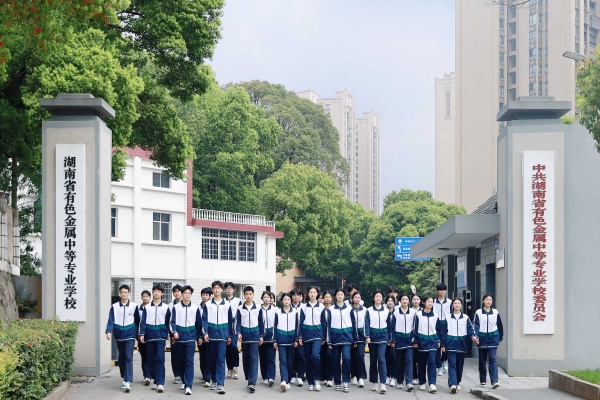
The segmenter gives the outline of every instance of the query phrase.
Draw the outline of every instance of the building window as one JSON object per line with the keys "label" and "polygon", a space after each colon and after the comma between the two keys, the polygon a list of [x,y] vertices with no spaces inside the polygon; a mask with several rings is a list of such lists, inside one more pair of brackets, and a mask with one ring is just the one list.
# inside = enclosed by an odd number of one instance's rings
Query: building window
{"label": "building window", "polygon": [[161,285],[164,289],[163,294],[161,298],[162,302],[168,304],[172,302],[173,298],[172,293],[172,289],[173,285],[172,282],[153,282],[152,286]]}
{"label": "building window", "polygon": [[111,207],[111,237],[113,237],[113,238],[117,237],[117,209],[113,207],[112,209]]}
{"label": "building window", "polygon": [[170,188],[170,179],[169,175],[164,173],[154,172],[153,175],[153,186],[156,187],[166,188]]}
{"label": "building window", "polygon": [[161,241],[170,241],[170,233],[171,215],[166,213],[161,213],[153,212],[153,239]]}
{"label": "building window", "polygon": [[208,228],[202,228],[202,259],[215,259],[252,262],[256,261],[256,232],[250,232],[223,230]]}

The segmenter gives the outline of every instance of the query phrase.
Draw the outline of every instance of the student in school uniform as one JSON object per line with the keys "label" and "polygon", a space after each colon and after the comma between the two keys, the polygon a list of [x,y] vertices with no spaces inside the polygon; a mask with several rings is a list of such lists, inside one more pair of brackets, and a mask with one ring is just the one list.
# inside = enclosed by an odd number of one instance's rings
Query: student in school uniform
{"label": "student in school uniform", "polygon": [[[142,343],[138,335],[138,350],[140,354],[141,360],[141,369],[142,367],[144,385],[149,386],[151,382],[148,363],[147,362],[147,348],[146,343]],[[138,308],[139,318],[141,322],[142,316],[144,308],[150,303],[151,295],[148,290],[143,290],[141,296],[142,302]]]}
{"label": "student in school uniform", "polygon": [[298,311],[291,306],[292,298],[290,294],[284,293],[281,298],[282,307],[276,311],[274,323],[274,347],[278,350],[279,356],[279,362],[281,379],[280,388],[283,393],[291,389],[290,381],[293,375],[293,368],[294,350],[298,345],[298,338],[297,334],[298,328]]}
{"label": "student in school uniform", "polygon": [[191,286],[187,285],[182,288],[183,300],[173,306],[171,322],[171,333],[175,341],[174,346],[179,346],[179,357],[180,371],[183,371],[181,389],[184,390],[186,395],[191,395],[194,376],[194,360],[196,345],[201,346],[203,329],[202,322],[202,317],[198,305],[190,301],[194,290]]}
{"label": "student in school uniform", "polygon": [[366,342],[369,346],[370,362],[370,367],[369,378],[373,386],[371,390],[379,392],[383,394],[387,392],[386,385],[387,369],[385,355],[389,339],[388,335],[389,313],[383,301],[383,292],[377,289],[373,294],[373,306],[368,308],[366,313],[365,320]]}
{"label": "student in school uniform", "polygon": [[462,300],[457,298],[452,301],[452,312],[447,320],[446,329],[446,338],[445,343],[449,366],[448,375],[448,383],[451,393],[455,394],[461,387],[460,385],[462,377],[465,355],[468,349],[471,345],[471,340],[476,343],[477,339],[475,335],[474,328],[468,316],[462,313]]}
{"label": "student in school uniform", "polygon": [[[201,381],[204,387],[210,387],[211,379],[210,369],[209,354],[209,345],[207,342],[203,342],[203,345],[199,346],[198,350],[199,354],[199,363],[201,374],[202,374]],[[203,316],[204,310],[204,306],[211,300],[212,296],[212,290],[210,287],[206,287],[201,290],[201,301],[199,305],[201,316]]]}
{"label": "student in school uniform", "polygon": [[[229,379],[238,379],[239,377],[238,369],[239,365],[239,358],[237,336],[233,335],[231,343],[226,347],[226,364],[228,371],[226,378]],[[239,306],[243,303],[240,298],[234,296],[235,286],[233,282],[225,282],[224,285],[225,295],[225,299],[229,304],[231,308],[232,314],[234,317],[234,327],[236,322],[235,320]]]}
{"label": "student in school uniform", "polygon": [[366,331],[365,328],[365,319],[367,308],[360,304],[362,303],[361,293],[357,291],[353,295],[351,299],[352,303],[352,311],[354,315],[357,340],[351,349],[351,384],[356,385],[360,388],[364,388],[364,381],[367,377],[365,362]]}
{"label": "student in school uniform", "polygon": [[244,293],[245,302],[238,308],[236,318],[236,334],[242,345],[242,354],[244,375],[248,383],[247,388],[250,393],[254,393],[256,389],[256,383],[258,375],[258,360],[259,346],[263,345],[264,328],[262,310],[253,300],[254,294],[254,290],[252,286],[244,286]]}
{"label": "student in school uniform", "polygon": [[[388,345],[386,349],[386,367],[387,373],[386,380],[386,384],[392,387],[396,387],[396,352],[391,345],[393,336],[389,335],[389,340]],[[387,307],[389,314],[390,321],[396,308],[396,298],[392,295],[387,295],[384,299],[384,303]]]}
{"label": "student in school uniform", "polygon": [[414,309],[410,307],[408,294],[402,294],[399,299],[400,303],[393,313],[390,326],[391,330],[392,346],[396,353],[396,380],[398,388],[402,388],[403,381],[405,383],[404,388],[408,391],[414,390],[413,379],[413,349],[412,342],[414,319],[416,313]]}
{"label": "student in school uniform", "polygon": [[128,285],[121,285],[119,288],[120,301],[113,304],[110,309],[107,325],[105,332],[107,340],[111,340],[113,331],[116,341],[119,354],[118,361],[121,377],[123,381],[120,388],[125,390],[128,393],[132,390],[131,385],[133,378],[133,355],[135,340],[137,335],[139,323],[139,315],[137,305],[129,300],[130,289]]}
{"label": "student in school uniform", "polygon": [[[357,285],[353,283],[348,285],[344,289],[347,294],[349,298],[345,301],[348,305],[352,305],[352,298],[354,294],[355,293],[359,291]],[[361,298],[360,305],[364,307],[364,302]]]}
{"label": "student in school uniform", "polygon": [[[446,298],[447,285],[443,283],[439,283],[436,288],[438,294],[434,302],[433,310],[438,316],[441,326],[442,331],[446,331],[444,325],[446,324],[447,320],[451,313],[451,300]],[[444,372],[448,371],[447,353],[443,352],[442,353],[441,348],[437,350],[436,357],[436,367],[438,376],[442,376]]]}
{"label": "student in school uniform", "polygon": [[224,386],[225,378],[225,368],[226,348],[231,342],[234,333],[233,320],[234,320],[229,303],[222,297],[223,285],[222,281],[214,281],[211,286],[213,293],[213,297],[208,303],[204,305],[204,310],[202,315],[204,332],[206,333],[204,338],[209,344],[209,355],[211,382],[210,390],[215,390],[220,394],[226,394]]}
{"label": "student in school uniform", "polygon": [[395,305],[393,306],[398,307],[400,304],[399,293],[398,288],[394,286],[389,286],[387,292],[388,296],[393,296],[396,300]]}
{"label": "student in school uniform", "polygon": [[[183,373],[180,369],[180,365],[175,361],[181,358],[178,352],[183,349],[179,346],[173,346],[174,340],[170,335],[171,355],[171,362],[172,370],[174,378],[173,384],[181,384],[182,382],[181,378]],[[180,302],[182,298],[182,285],[177,284],[172,287],[172,296],[173,300],[169,305],[169,309],[172,313],[173,306]]]}
{"label": "student in school uniform", "polygon": [[[413,349],[413,385],[418,385],[418,356],[417,352]],[[412,309],[415,313],[422,310],[421,303],[421,299],[419,295],[415,293],[411,296],[411,305]]]}
{"label": "student in school uniform", "polygon": [[486,386],[486,360],[488,360],[489,370],[489,374],[492,386],[495,389],[499,387],[498,376],[498,369],[496,359],[497,348],[503,339],[503,325],[498,310],[492,308],[493,298],[491,294],[485,294],[482,299],[483,307],[475,312],[475,317],[474,330],[477,337],[477,341],[479,357],[479,366],[480,382],[481,386]]}
{"label": "student in school uniform", "polygon": [[[332,355],[332,351],[331,347],[327,344],[328,338],[326,338],[326,343],[321,346],[321,368],[323,380],[326,381],[326,387],[333,387],[333,372]],[[328,291],[319,294],[319,300],[328,311],[333,305],[333,295]],[[326,319],[328,318],[328,314],[326,314]]]}
{"label": "student in school uniform", "polygon": [[418,371],[420,390],[426,390],[426,378],[429,384],[429,393],[437,393],[436,382],[436,366],[435,362],[437,349],[440,348],[444,351],[441,325],[438,316],[433,310],[433,298],[429,296],[424,298],[423,307],[421,311],[417,312],[414,320],[415,324],[413,332],[413,347],[417,350],[419,358],[419,369]]}
{"label": "student in school uniform", "polygon": [[[294,350],[294,359],[292,376],[290,384],[298,386],[302,388],[305,375],[305,362],[303,348],[301,347],[296,347]],[[292,303],[291,307],[296,311],[299,317],[303,299],[302,292],[298,289],[293,289],[290,293],[292,299]]]}
{"label": "student in school uniform", "polygon": [[335,291],[336,303],[331,307],[325,311],[327,324],[327,341],[332,350],[332,355],[333,373],[336,392],[337,391],[349,392],[350,378],[350,350],[353,344],[357,341],[356,330],[356,326],[352,309],[344,300],[345,296],[345,291],[341,288]]}
{"label": "student in school uniform", "polygon": [[168,305],[162,302],[162,296],[165,290],[163,286],[159,285],[154,285],[152,291],[153,301],[144,308],[140,324],[140,342],[145,344],[148,370],[148,377],[154,380],[154,385],[153,390],[157,390],[160,394],[164,391],[165,377],[165,344],[168,339],[170,328],[171,313]]}
{"label": "student in school uniform", "polygon": [[261,296],[263,303],[260,307],[262,322],[264,329],[263,343],[259,347],[259,359],[261,375],[263,379],[263,384],[268,385],[269,387],[273,386],[276,372],[276,365],[275,361],[276,353],[274,346],[274,322],[276,310],[275,306],[271,304],[271,293],[268,291],[264,291]]}
{"label": "student in school uniform", "polygon": [[321,378],[320,350],[324,336],[323,331],[323,326],[325,326],[324,306],[317,301],[318,289],[312,285],[308,291],[309,300],[301,307],[299,323],[299,345],[303,348],[306,365],[306,376],[309,386],[308,391],[321,391],[321,386],[320,382]]}

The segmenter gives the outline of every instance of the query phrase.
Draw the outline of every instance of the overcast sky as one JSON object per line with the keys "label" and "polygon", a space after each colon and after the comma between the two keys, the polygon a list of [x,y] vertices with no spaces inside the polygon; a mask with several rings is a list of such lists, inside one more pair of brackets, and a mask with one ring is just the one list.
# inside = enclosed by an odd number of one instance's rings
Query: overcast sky
{"label": "overcast sky", "polygon": [[392,191],[404,188],[434,190],[434,78],[454,70],[454,0],[228,0],[224,9],[223,26],[223,37],[217,46],[212,64],[219,84],[257,79],[282,84],[289,90],[296,91],[311,89],[323,97],[331,97],[337,91],[347,87],[356,100],[358,114],[372,109],[380,116],[382,128],[381,147],[381,198]]}

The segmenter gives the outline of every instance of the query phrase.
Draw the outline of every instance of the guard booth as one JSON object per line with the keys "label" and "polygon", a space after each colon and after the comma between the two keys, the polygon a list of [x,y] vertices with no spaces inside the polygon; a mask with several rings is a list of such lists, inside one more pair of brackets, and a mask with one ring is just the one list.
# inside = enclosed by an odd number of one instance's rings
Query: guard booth
{"label": "guard booth", "polygon": [[600,368],[600,347],[590,345],[590,334],[600,331],[600,319],[586,315],[580,299],[595,299],[600,285],[600,275],[597,271],[597,250],[600,246],[600,214],[597,209],[600,199],[600,155],[596,150],[596,143],[587,130],[578,123],[563,124],[561,117],[571,109],[571,103],[548,97],[523,97],[507,104],[498,115],[498,121],[506,121],[506,126],[498,137],[497,192],[473,214],[455,216],[413,246],[411,256],[440,258],[442,262],[441,280],[448,284],[450,295],[464,298],[470,318],[480,306],[483,293],[491,293],[494,297],[493,307],[499,309],[504,327],[504,339],[497,351],[498,364],[511,376],[547,376],[550,369],[568,370]]}

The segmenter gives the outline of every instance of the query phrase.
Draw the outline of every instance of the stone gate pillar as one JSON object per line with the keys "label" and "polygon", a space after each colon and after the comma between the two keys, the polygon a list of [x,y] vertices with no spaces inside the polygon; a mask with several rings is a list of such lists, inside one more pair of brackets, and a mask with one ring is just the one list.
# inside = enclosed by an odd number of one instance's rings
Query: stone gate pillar
{"label": "stone gate pillar", "polygon": [[51,113],[52,117],[42,125],[42,192],[43,226],[42,318],[58,317],[62,321],[81,321],[75,352],[75,374],[96,376],[108,370],[111,364],[110,342],[105,339],[104,330],[110,304],[110,253],[111,246],[110,221],[112,135],[102,118],[114,118],[116,112],[103,99],[87,94],[61,94],[53,99],[40,99],[41,106]]}

